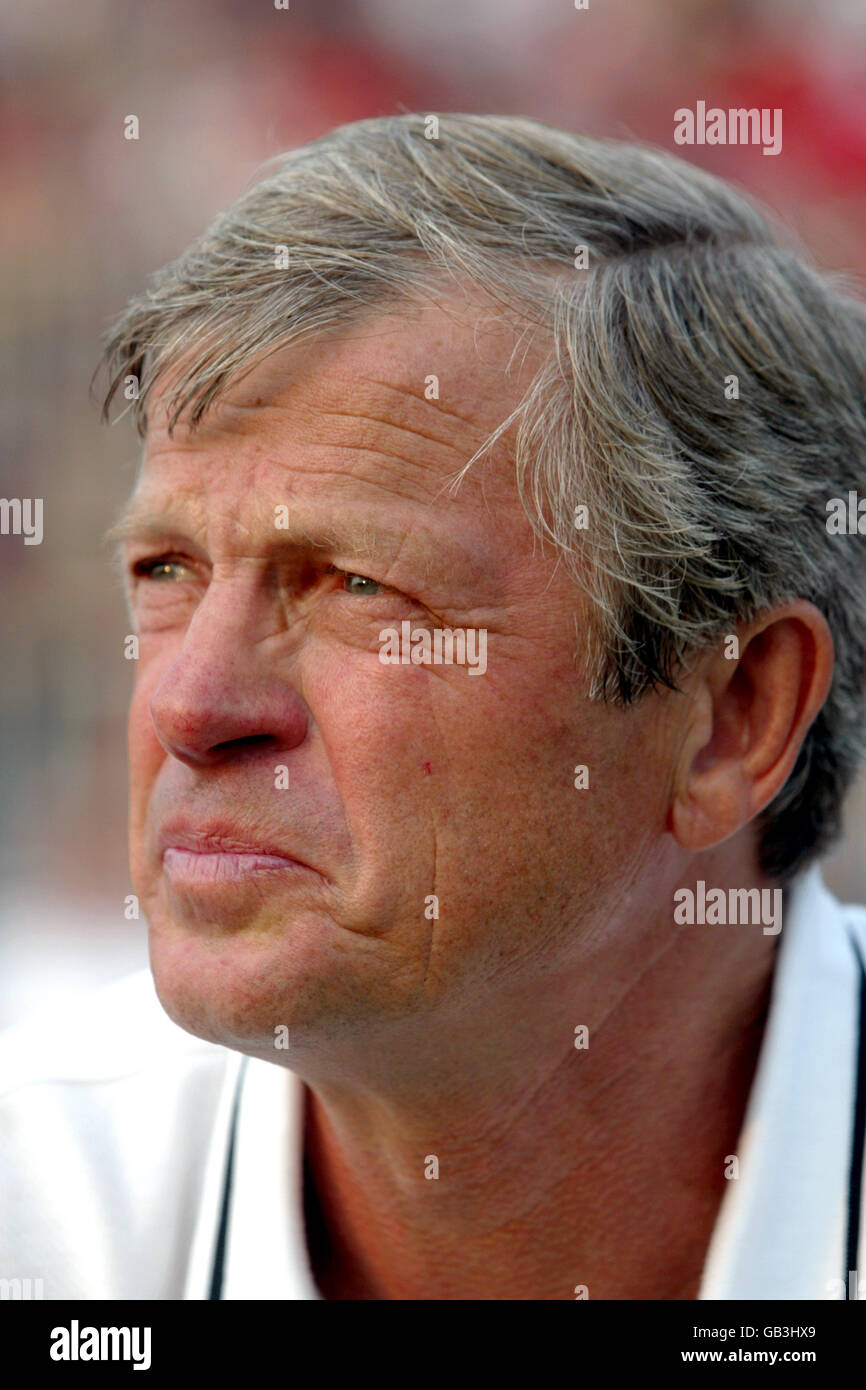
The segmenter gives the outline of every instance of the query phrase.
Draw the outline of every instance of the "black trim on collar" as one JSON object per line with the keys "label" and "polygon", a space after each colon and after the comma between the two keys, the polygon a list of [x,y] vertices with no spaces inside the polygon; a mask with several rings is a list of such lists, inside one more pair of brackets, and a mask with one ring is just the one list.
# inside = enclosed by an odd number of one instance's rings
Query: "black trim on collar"
{"label": "black trim on collar", "polygon": [[[855,1097],[848,1190],[848,1212],[845,1268],[843,1274],[846,1301],[851,1298],[851,1272],[859,1284],[858,1263],[864,1157],[866,1150],[866,967],[856,935],[851,938],[859,969],[859,1007]],[[856,1286],[852,1297],[858,1298],[859,1290]]]}
{"label": "black trim on collar", "polygon": [[224,1280],[225,1259],[234,1162],[235,1142],[241,1090],[247,1062],[247,1058],[243,1057],[239,1071],[233,1103],[220,1214],[215,1244],[208,1301],[221,1300]]}

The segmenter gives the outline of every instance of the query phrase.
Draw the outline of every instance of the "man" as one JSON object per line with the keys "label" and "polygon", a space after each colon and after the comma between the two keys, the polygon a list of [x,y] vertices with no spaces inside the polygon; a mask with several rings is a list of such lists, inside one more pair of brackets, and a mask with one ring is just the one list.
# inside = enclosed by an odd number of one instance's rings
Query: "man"
{"label": "man", "polygon": [[425,1299],[848,1298],[861,1253],[864,1065],[858,1066],[866,913],[835,904],[816,864],[838,833],[843,795],[863,755],[866,592],[862,536],[829,523],[864,476],[866,325],[863,308],[777,241],[765,217],[731,189],[668,155],[496,116],[404,117],[349,125],[285,158],[128,308],[108,343],[112,395],[123,388],[146,443],[140,479],[117,528],[139,658],[130,718],[132,887],[149,922],[153,984],[136,976],[105,992],[55,1045],[18,1034],[7,1114],[10,1272],[45,1271],[46,1297]]}

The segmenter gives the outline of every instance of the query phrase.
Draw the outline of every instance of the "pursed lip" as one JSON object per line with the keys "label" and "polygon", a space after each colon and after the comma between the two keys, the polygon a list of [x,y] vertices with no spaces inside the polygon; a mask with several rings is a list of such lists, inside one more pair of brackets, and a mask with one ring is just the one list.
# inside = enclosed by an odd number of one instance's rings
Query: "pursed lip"
{"label": "pursed lip", "polygon": [[250,834],[226,822],[210,822],[196,825],[186,821],[170,821],[159,830],[157,844],[160,858],[164,858],[166,850],[176,850],[203,856],[236,856],[262,860],[282,861],[287,865],[298,865],[304,868],[313,868],[306,861],[277,844],[267,835]]}

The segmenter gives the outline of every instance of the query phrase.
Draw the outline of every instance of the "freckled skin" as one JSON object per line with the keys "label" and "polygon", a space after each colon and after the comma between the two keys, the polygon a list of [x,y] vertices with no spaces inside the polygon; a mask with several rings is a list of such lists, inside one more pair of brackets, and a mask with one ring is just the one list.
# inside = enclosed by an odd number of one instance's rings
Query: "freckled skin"
{"label": "freckled skin", "polygon": [[[162,533],[127,542],[127,564],[170,556],[167,573],[134,581],[131,603],[142,641],[130,717],[132,882],[149,920],[153,976],[166,1011],[189,1031],[296,1070],[309,1085],[308,1140],[322,1227],[314,1258],[329,1297],[566,1297],[583,1281],[593,1297],[691,1297],[721,1191],[721,1153],[732,1152],[759,1036],[751,1025],[764,1000],[773,943],[758,935],[689,937],[671,926],[672,891],[697,877],[760,884],[748,828],[695,854],[672,832],[672,790],[689,696],[652,696],[627,712],[589,700],[573,652],[588,619],[586,601],[533,532],[518,500],[506,440],[451,493],[451,477],[520,398],[541,356],[511,363],[514,330],[453,305],[383,317],[269,358],[222,399],[193,434],[153,415],[135,506],[171,516]],[[227,817],[247,836],[272,842],[312,867],[203,890],[172,887],[157,849],[158,830],[180,810],[192,818]],[[380,629],[414,624],[487,629],[487,671],[380,663]],[[424,1181],[424,1157],[439,1154],[441,1179]],[[274,1052],[275,1027],[289,1027],[292,1049]],[[590,767],[590,789],[574,790],[574,766]],[[423,398],[427,373],[439,375],[440,400]],[[574,1051],[575,1025],[589,1026],[590,1048]],[[289,506],[289,530],[274,527],[277,506]],[[694,1121],[713,1103],[715,1130]],[[275,786],[275,767],[288,768],[289,787]],[[429,895],[439,898],[438,918],[424,914]],[[375,582],[347,589],[346,572]],[[354,540],[316,544],[348,528]]]}

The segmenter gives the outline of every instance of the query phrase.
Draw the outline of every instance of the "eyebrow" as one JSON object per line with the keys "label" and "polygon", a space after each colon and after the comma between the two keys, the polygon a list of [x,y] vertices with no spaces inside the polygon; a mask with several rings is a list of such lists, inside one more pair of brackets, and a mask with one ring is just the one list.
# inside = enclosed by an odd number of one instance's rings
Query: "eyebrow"
{"label": "eyebrow", "polygon": [[[275,529],[276,549],[303,546],[324,551],[331,550],[373,559],[390,549],[395,549],[405,538],[403,534],[378,528],[366,522],[355,522],[343,527],[324,525],[314,530],[290,526],[285,529]],[[131,507],[104,533],[104,543],[113,545],[117,552],[127,541],[161,540],[170,535],[187,535],[191,529],[188,519],[166,513]]]}
{"label": "eyebrow", "polygon": [[170,534],[181,534],[189,529],[188,523],[183,524],[179,518],[174,518],[166,514],[131,508],[123,513],[120,518],[107,529],[103,537],[104,543],[119,546],[127,541],[141,539],[156,538]]}

